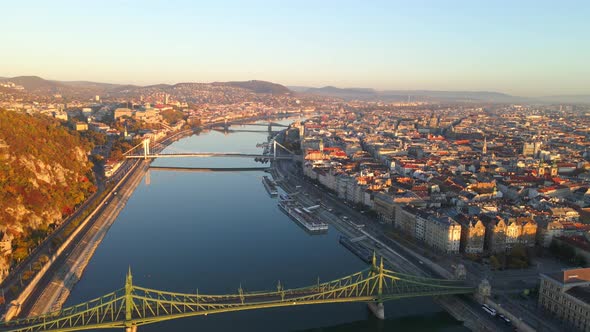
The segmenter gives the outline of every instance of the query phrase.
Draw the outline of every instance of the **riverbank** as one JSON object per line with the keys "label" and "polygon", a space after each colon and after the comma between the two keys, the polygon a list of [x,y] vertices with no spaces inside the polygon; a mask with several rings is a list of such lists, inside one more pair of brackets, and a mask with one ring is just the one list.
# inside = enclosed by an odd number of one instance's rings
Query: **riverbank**
{"label": "riverbank", "polygon": [[71,251],[67,253],[65,261],[57,267],[57,269],[50,279],[46,281],[46,285],[29,309],[25,312],[27,316],[34,316],[54,311],[60,309],[67,299],[72,289],[82,276],[85,268],[103,239],[139,183],[149,166],[149,162],[141,161],[113,188],[113,194],[106,197],[100,204],[105,207],[89,221],[94,221],[89,228]]}
{"label": "riverbank", "polygon": [[[18,315],[29,316],[59,309],[68,297],[70,291],[80,278],[91,257],[119,213],[124,207],[126,201],[149,168],[149,161],[135,161],[129,169],[108,192],[103,192],[104,196],[96,206],[57,249],[50,256],[49,260],[8,307],[4,316],[4,320],[10,320]],[[164,138],[160,143],[160,149],[187,135],[192,134],[193,130],[185,130]],[[116,195],[117,191],[128,193],[128,197]],[[136,181],[128,181],[130,177],[137,180],[134,186],[129,186]],[[110,201],[123,203],[107,205]],[[76,211],[80,214],[84,211]],[[57,236],[53,233],[51,237]]]}
{"label": "riverbank", "polygon": [[[23,316],[33,316],[60,309],[67,299],[72,289],[80,279],[87,265],[104,237],[140,181],[149,168],[150,161],[138,161],[118,182],[116,186],[107,193],[105,197],[72,234],[51,257],[49,261],[39,272],[8,309],[4,319],[9,320],[18,315]],[[154,151],[159,151],[176,141],[192,134],[195,130],[191,129],[175,133],[161,140]],[[257,121],[254,119],[244,119],[244,121]],[[119,195],[113,194],[118,191]]]}

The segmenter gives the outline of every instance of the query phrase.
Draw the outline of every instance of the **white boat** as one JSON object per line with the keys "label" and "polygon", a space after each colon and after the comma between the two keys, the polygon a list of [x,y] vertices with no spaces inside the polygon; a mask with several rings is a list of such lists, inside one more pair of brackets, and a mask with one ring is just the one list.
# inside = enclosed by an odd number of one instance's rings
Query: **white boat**
{"label": "white boat", "polygon": [[282,194],[277,205],[285,212],[294,220],[303,227],[310,232],[315,233],[324,232],[328,230],[328,224],[320,220],[314,215],[310,213],[302,211],[303,207],[296,202],[290,199],[282,199],[285,198]]}
{"label": "white boat", "polygon": [[275,182],[267,176],[263,176],[262,181],[265,187],[265,188],[271,197],[275,197],[279,194],[278,193],[277,187]]}

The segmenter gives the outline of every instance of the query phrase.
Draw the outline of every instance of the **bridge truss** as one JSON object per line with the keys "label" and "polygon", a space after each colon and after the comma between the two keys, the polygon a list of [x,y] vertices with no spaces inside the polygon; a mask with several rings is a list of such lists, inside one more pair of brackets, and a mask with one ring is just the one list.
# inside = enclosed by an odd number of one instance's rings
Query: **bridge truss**
{"label": "bridge truss", "polygon": [[217,295],[193,294],[163,291],[136,286],[132,282],[131,270],[127,275],[125,287],[96,299],[74,306],[35,317],[31,317],[0,323],[0,331],[73,331],[103,328],[121,328],[134,329],[139,326],[172,319],[236,311],[315,304],[353,302],[381,303],[392,300],[411,297],[434,296],[471,293],[475,290],[456,280],[434,279],[402,274],[384,268],[382,259],[379,267],[373,257],[373,264],[364,270],[339,279],[304,287],[286,290],[279,281],[275,290],[269,291],[247,292],[240,287],[235,294]]}

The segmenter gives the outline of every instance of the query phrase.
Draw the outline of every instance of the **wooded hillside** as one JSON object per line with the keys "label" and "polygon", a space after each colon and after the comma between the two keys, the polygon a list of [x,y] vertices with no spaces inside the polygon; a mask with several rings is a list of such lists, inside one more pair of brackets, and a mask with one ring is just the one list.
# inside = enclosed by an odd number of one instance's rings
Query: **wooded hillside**
{"label": "wooded hillside", "polygon": [[83,140],[77,132],[73,131],[55,119],[40,115],[32,115],[0,110],[0,236],[8,235],[12,239],[14,252],[8,256],[20,255],[23,249],[33,246],[78,205],[97,189],[93,183],[92,166],[87,157],[91,147],[89,143]]}

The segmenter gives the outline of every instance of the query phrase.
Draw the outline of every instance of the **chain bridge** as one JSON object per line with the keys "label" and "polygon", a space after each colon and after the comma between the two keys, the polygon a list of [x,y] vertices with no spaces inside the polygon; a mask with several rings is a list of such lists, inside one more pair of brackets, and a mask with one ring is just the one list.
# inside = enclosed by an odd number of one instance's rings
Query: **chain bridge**
{"label": "chain bridge", "polygon": [[23,318],[0,323],[0,331],[74,331],[104,328],[124,328],[128,331],[137,331],[138,326],[174,319],[236,311],[329,303],[366,302],[378,318],[384,318],[383,302],[404,298],[474,293],[475,289],[458,280],[436,279],[421,277],[398,273],[384,268],[383,258],[378,266],[374,256],[372,265],[365,270],[334,280],[299,288],[286,289],[279,281],[274,291],[245,292],[241,287],[233,294],[214,295],[179,293],[145,288],[133,284],[131,270],[127,274],[125,287],[96,299],[57,311],[34,317]]}

